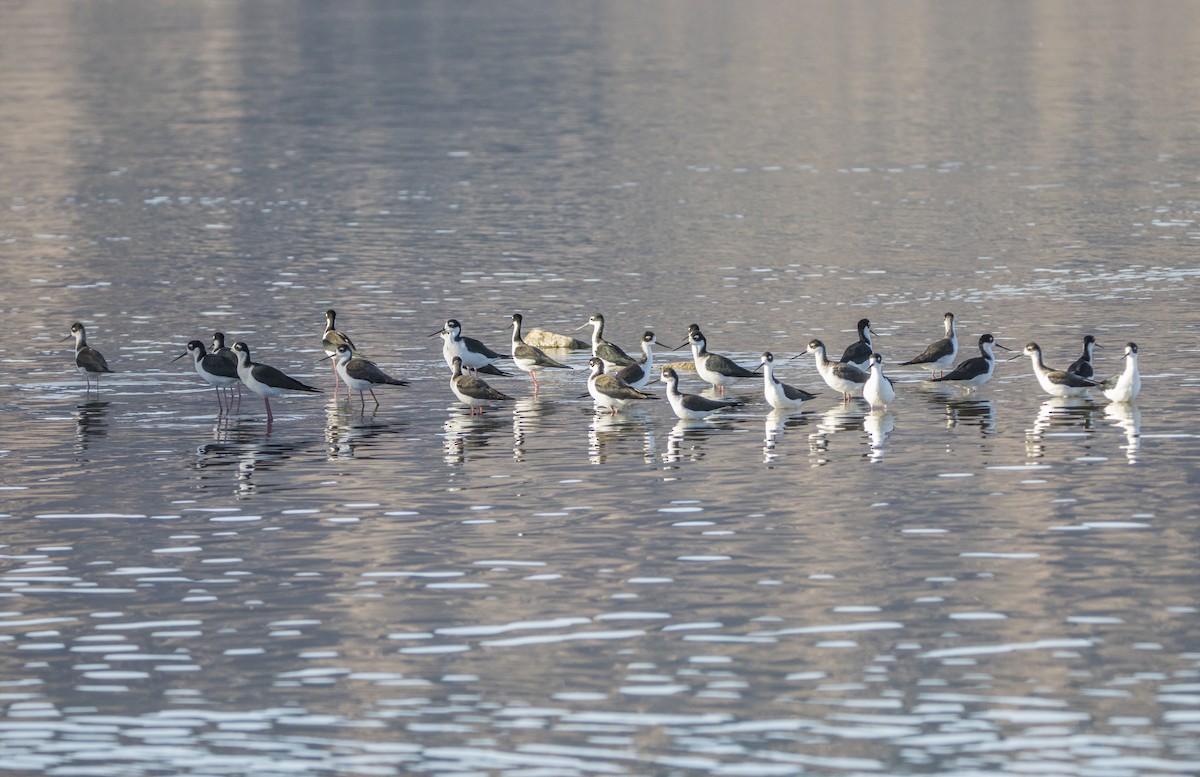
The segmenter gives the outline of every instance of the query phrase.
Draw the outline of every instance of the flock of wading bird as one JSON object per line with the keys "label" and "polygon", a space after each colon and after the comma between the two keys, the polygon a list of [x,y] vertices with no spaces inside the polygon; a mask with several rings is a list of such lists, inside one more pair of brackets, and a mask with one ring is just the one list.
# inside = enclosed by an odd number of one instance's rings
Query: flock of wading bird
{"label": "flock of wading bird", "polygon": [[[487,405],[514,399],[488,384],[480,375],[511,377],[495,365],[506,358],[532,378],[535,397],[539,389],[536,373],[549,369],[572,369],[523,339],[521,314],[511,315],[511,353],[495,352],[477,339],[463,336],[460,322],[452,318],[430,337],[441,336],[443,355],[451,371],[450,391],[474,413],[482,414]],[[716,398],[680,392],[677,368],[663,365],[660,376],[673,411],[681,419],[698,419],[743,403],[740,399],[724,399],[725,387],[741,379],[762,377],[766,402],[775,410],[795,411],[817,395],[784,383],[775,376],[775,356],[766,351],[753,371],[708,350],[708,342],[697,323],[690,325],[685,342],[671,351],[690,345],[696,374],[716,390]],[[232,388],[244,386],[264,400],[269,425],[273,418],[269,398],[289,392],[321,392],[271,366],[252,361],[249,346],[240,340],[227,349],[222,332],[213,335],[211,352],[201,340],[192,340],[178,359],[191,355],[197,374],[215,388],[221,413],[232,408]],[[604,338],[604,317],[597,312],[581,327],[592,326],[587,390],[597,407],[613,415],[633,402],[655,398],[642,390],[654,380],[655,333],[646,330],[640,341],[642,356],[638,360]],[[871,323],[865,318],[858,321],[858,340],[847,347],[838,361],[832,361],[822,340],[812,339],[805,350],[793,358],[811,354],[822,379],[847,402],[859,395],[875,410],[885,408],[897,398],[893,382],[883,373],[883,357],[873,348]],[[1096,380],[1092,360],[1096,337],[1085,336],[1082,356],[1063,371],[1046,367],[1039,344],[1030,341],[1020,353],[1031,358],[1033,371],[1043,391],[1055,397],[1083,396],[1095,388],[1112,402],[1132,402],[1140,391],[1137,344],[1125,344],[1123,371],[1104,380]],[[953,313],[944,314],[944,335],[913,359],[900,363],[931,370],[931,382],[974,390],[991,380],[996,364],[994,348],[1009,350],[988,333],[978,338],[979,355],[956,363],[959,349]],[[352,339],[335,328],[335,310],[328,310],[321,345],[333,365],[336,399],[339,381],[358,393],[363,410],[367,391],[379,406],[374,387],[386,385],[408,386],[356,352]],[[75,322],[67,338],[75,336],[75,365],[91,386],[91,378],[111,372],[102,354],[87,344],[84,325]],[[548,335],[570,344],[574,339]]]}

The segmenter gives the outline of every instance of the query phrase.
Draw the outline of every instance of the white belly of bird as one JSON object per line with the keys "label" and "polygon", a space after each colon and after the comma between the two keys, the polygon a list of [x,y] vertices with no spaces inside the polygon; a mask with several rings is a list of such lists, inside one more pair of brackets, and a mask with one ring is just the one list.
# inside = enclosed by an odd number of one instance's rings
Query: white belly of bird
{"label": "white belly of bird", "polygon": [[456,382],[451,380],[451,388],[454,394],[464,403],[472,407],[479,407],[485,405],[487,401],[481,398],[473,397],[461,391]]}
{"label": "white belly of bird", "polygon": [[535,359],[523,359],[514,356],[513,359],[515,364],[519,369],[530,373],[543,370],[544,368],[538,365]]}
{"label": "white belly of bird", "polygon": [[354,391],[360,392],[364,392],[370,389],[373,385],[370,381],[351,377],[340,363],[337,367],[337,371],[345,385]]}
{"label": "white belly of bird", "polygon": [[887,406],[895,400],[896,395],[894,389],[888,380],[879,371],[873,371],[863,389],[863,396],[870,404],[874,408]]}
{"label": "white belly of bird", "polygon": [[261,398],[273,396],[278,396],[284,393],[283,389],[265,384],[254,378],[252,369],[243,369],[239,368],[238,372],[241,379],[248,389]]}
{"label": "white belly of bird", "polygon": [[787,397],[781,384],[778,384],[768,378],[764,383],[764,394],[767,402],[773,409],[793,409],[801,406],[803,400],[792,400]]}
{"label": "white belly of bird", "polygon": [[1058,383],[1051,381],[1046,371],[1040,369],[1036,369],[1035,374],[1039,383],[1044,391],[1052,396],[1061,397],[1071,397],[1080,396],[1086,393],[1088,387],[1074,387]]}
{"label": "white belly of bird", "polygon": [[819,371],[828,386],[837,391],[848,394],[852,394],[861,392],[863,385],[859,383],[839,377],[835,373],[834,365],[830,363],[819,365]]}
{"label": "white belly of bird", "polygon": [[1140,376],[1137,374],[1130,375],[1126,373],[1121,375],[1115,387],[1104,391],[1105,397],[1114,402],[1131,402],[1140,392]]}
{"label": "white belly of bird", "polygon": [[619,410],[628,405],[631,400],[627,400],[609,396],[596,389],[594,382],[589,382],[588,389],[596,404],[607,409],[615,409]]}
{"label": "white belly of bird", "polygon": [[730,385],[734,383],[735,379],[718,372],[709,369],[705,359],[694,359],[697,373],[702,380],[709,383],[715,387],[720,387]]}

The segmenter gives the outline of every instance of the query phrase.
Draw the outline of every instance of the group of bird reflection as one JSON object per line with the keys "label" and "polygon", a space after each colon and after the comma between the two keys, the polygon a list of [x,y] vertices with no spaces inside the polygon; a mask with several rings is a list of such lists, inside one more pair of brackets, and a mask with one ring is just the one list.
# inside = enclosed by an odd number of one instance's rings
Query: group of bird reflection
{"label": "group of bird reflection", "polygon": [[[682,420],[699,419],[745,403],[740,399],[725,399],[725,388],[742,379],[762,377],[766,402],[776,411],[796,411],[817,395],[780,381],[775,374],[775,356],[764,351],[757,367],[751,370],[707,349],[709,344],[698,324],[691,324],[684,342],[671,351],[690,346],[696,375],[715,389],[716,398],[680,391],[680,373],[672,366],[662,366],[659,374],[672,410]],[[535,397],[540,389],[536,374],[549,369],[573,370],[522,338],[522,315],[512,314],[510,354],[495,352],[477,339],[463,336],[461,322],[450,318],[432,337],[442,337],[442,354],[450,370],[449,390],[475,414],[483,415],[485,407],[514,399],[491,385],[479,375],[512,377],[495,365],[506,358],[531,377]],[[227,349],[222,332],[214,335],[211,352],[201,340],[191,340],[176,360],[191,355],[197,374],[215,389],[222,413],[231,407],[233,387],[245,387],[264,400],[269,425],[273,419],[269,398],[289,392],[317,393],[321,392],[269,365],[252,361],[249,346],[240,340]],[[646,330],[640,341],[642,356],[636,359],[604,337],[604,317],[596,312],[580,328],[592,326],[587,392],[600,410],[613,416],[633,403],[655,397],[643,390],[656,379],[653,372],[655,333]],[[835,362],[820,339],[811,339],[804,351],[791,358],[813,355],[820,378],[846,402],[859,395],[875,410],[886,409],[897,397],[894,382],[883,373],[884,358],[873,347],[871,322],[864,318],[857,323],[858,337]],[[1095,336],[1085,336],[1082,356],[1063,371],[1046,367],[1039,344],[1030,341],[1018,355],[1029,356],[1040,387],[1053,397],[1080,397],[1095,389],[1112,402],[1132,403],[1140,391],[1137,344],[1125,344],[1123,371],[1104,380],[1097,380],[1092,362]],[[902,365],[930,369],[932,382],[974,390],[991,380],[996,365],[995,348],[1009,350],[988,333],[978,338],[979,355],[957,362],[959,349],[953,313],[944,314],[944,336]],[[340,383],[359,394],[363,410],[368,391],[378,407],[377,385],[409,385],[357,353],[352,339],[335,328],[336,311],[328,309],[320,346],[333,362],[335,399]],[[88,383],[111,371],[101,353],[88,345],[84,325],[75,322],[67,338],[75,336],[75,365]]]}

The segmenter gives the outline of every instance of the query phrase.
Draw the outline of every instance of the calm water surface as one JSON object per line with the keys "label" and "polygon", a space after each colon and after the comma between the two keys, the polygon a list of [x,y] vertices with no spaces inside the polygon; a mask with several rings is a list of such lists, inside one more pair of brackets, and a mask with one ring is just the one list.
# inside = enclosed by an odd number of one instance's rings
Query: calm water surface
{"label": "calm water surface", "polygon": [[[46,2],[0,10],[0,311],[0,459],[0,766],[25,774],[984,775],[1168,775],[1200,772],[1200,676],[1196,282],[1200,269],[1200,11],[1193,3],[1157,3],[1151,13],[1112,3],[414,3]],[[611,339],[631,350],[648,327],[670,348],[698,321],[714,349],[750,366],[769,348],[785,381],[822,393],[799,414],[769,415],[756,379],[730,391],[748,404],[717,420],[680,424],[660,398],[608,419],[584,395],[586,353],[558,354],[577,370],[546,374],[537,399],[524,375],[493,382],[517,399],[474,419],[451,396],[435,332],[447,317],[501,351],[515,310],[531,325],[567,333],[601,310]],[[1124,342],[1139,342],[1145,390],[1135,406],[1044,398],[1025,359],[1005,363],[976,395],[934,389],[903,363],[939,335],[945,311],[956,312],[965,354],[984,331],[1014,350],[1037,339],[1053,366],[1073,361],[1084,333],[1099,337],[1098,372],[1117,372]],[[251,394],[228,416],[178,353],[217,329],[251,344],[254,356],[327,391],[276,400],[272,426]],[[861,316],[872,319],[900,397],[884,414],[838,400],[799,353],[813,336],[841,352]],[[326,307],[369,357],[413,385],[381,389],[378,410],[335,401],[319,341]],[[62,338],[78,319],[117,372],[86,393]]]}

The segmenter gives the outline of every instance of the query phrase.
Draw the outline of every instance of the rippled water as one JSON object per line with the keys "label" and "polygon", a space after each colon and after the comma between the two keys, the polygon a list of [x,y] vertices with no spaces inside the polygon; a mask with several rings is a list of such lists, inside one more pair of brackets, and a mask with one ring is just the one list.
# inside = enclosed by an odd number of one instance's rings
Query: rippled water
{"label": "rippled water", "polygon": [[[66,775],[189,774],[917,774],[1162,775],[1200,772],[1200,656],[1195,379],[1200,18],[1187,2],[1132,14],[1125,4],[313,3],[49,2],[0,11],[0,281],[0,421],[0,558],[0,764],[10,771]],[[577,369],[544,374],[538,398],[525,375],[492,381],[517,399],[473,419],[451,394],[435,331],[449,316],[499,351],[516,310],[532,325],[567,334],[601,310],[611,339],[631,350],[646,327],[670,348],[698,321],[715,350],[748,365],[773,350],[781,379],[821,394],[796,415],[769,414],[757,379],[730,390],[747,405],[708,422],[677,422],[661,398],[605,418],[585,398],[586,352],[555,354]],[[1145,389],[1135,406],[1045,399],[1024,358],[1004,363],[978,393],[936,389],[901,364],[938,336],[945,311],[956,312],[965,353],[984,331],[1014,350],[1036,339],[1057,367],[1075,359],[1084,333],[1098,336],[1100,374],[1117,372],[1124,342],[1138,341]],[[217,329],[251,344],[254,356],[326,391],[275,400],[273,425],[251,394],[227,416],[178,353]],[[861,316],[871,318],[900,398],[886,413],[838,400],[800,351],[812,336],[843,349]],[[380,408],[336,401],[319,340],[327,307],[368,356],[413,385],[378,389]],[[78,319],[117,372],[89,393],[72,368],[68,327]]]}

